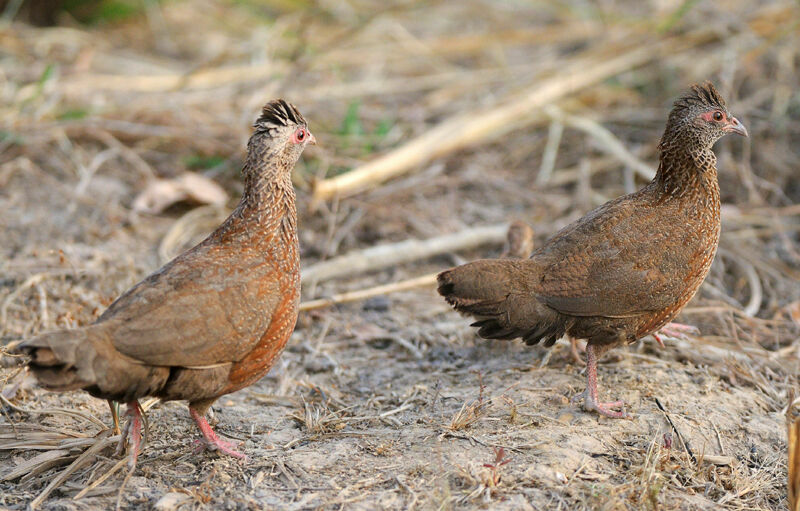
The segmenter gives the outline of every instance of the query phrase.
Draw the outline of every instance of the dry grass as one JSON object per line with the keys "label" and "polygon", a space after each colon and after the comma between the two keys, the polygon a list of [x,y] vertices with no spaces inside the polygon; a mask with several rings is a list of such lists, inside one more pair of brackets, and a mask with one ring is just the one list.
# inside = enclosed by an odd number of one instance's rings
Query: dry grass
{"label": "dry grass", "polygon": [[[797,446],[797,428],[784,429],[784,414],[800,382],[800,72],[800,14],[796,2],[632,2],[501,3],[478,0],[459,2],[201,2],[149,2],[146,11],[110,25],[35,28],[16,22],[1,27],[0,147],[0,344],[13,343],[42,331],[88,324],[122,291],[213,228],[234,204],[241,188],[238,172],[251,121],[264,101],[282,95],[299,106],[321,145],[308,150],[296,172],[304,266],[411,240],[425,241],[521,219],[533,225],[538,242],[599,203],[639,186],[655,165],[656,145],[670,101],[691,82],[712,78],[751,133],[749,140],[722,140],[717,146],[723,202],[723,243],[709,277],[681,319],[699,327],[702,334],[655,351],[651,342],[607,356],[600,370],[604,392],[633,403],[634,421],[604,421],[584,414],[565,403],[583,381],[563,344],[548,352],[508,344],[485,345],[427,288],[391,284],[435,272],[457,261],[499,254],[492,244],[453,253],[389,254],[396,262],[304,286],[304,299],[316,307],[370,296],[369,300],[304,311],[293,340],[271,376],[215,405],[220,432],[245,443],[249,466],[191,452],[192,429],[181,404],[156,404],[149,412],[152,433],[137,470],[120,492],[127,470],[114,454],[107,405],[80,393],[43,393],[4,351],[0,351],[0,507],[21,508],[32,502],[53,509],[169,505],[191,507],[410,509],[785,509],[800,489],[798,455],[787,465],[787,445]],[[338,199],[312,201],[347,179],[348,171],[367,168],[370,176]],[[225,196],[207,193],[210,179],[229,197],[225,206],[197,204]],[[173,196],[153,197],[154,183],[171,183]],[[145,201],[166,209],[153,215],[135,207]],[[401,290],[387,298],[373,296],[376,290]],[[189,171],[206,181],[186,180]]]}

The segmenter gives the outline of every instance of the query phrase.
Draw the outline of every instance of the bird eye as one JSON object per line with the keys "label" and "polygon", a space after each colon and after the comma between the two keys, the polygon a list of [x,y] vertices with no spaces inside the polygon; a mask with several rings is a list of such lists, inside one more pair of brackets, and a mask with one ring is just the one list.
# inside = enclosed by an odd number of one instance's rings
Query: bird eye
{"label": "bird eye", "polygon": [[716,111],[713,115],[713,119],[716,121],[722,121],[723,119],[723,115],[720,111]]}
{"label": "bird eye", "polygon": [[305,141],[310,135],[305,127],[301,127],[291,134],[291,143],[297,144],[304,143]]}

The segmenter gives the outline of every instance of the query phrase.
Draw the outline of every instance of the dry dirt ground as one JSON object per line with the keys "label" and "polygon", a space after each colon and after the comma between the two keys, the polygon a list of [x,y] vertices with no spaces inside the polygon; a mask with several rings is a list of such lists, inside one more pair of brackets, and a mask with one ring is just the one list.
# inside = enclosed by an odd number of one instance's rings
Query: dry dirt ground
{"label": "dry dirt ground", "polygon": [[[296,102],[321,145],[308,150],[296,172],[303,267],[347,253],[411,238],[426,239],[519,218],[533,225],[538,243],[591,208],[645,182],[639,174],[656,165],[656,146],[670,102],[692,81],[713,78],[751,134],[750,140],[726,139],[717,144],[723,200],[723,241],[710,277],[678,320],[699,327],[701,334],[658,346],[652,338],[608,354],[600,364],[601,395],[627,401],[632,420],[612,420],[585,413],[569,402],[586,385],[582,368],[563,341],[549,351],[509,342],[484,342],[428,286],[302,313],[286,351],[270,374],[254,386],[220,399],[214,407],[217,432],[243,443],[247,464],[194,450],[196,430],[183,403],[150,403],[148,441],[130,478],[106,431],[111,416],[105,403],[80,392],[57,395],[40,390],[11,357],[0,354],[0,508],[22,509],[53,485],[41,509],[153,508],[166,509],[699,509],[786,510],[786,407],[800,387],[800,72],[798,6],[791,2],[694,2],[500,3],[472,0],[454,3],[306,2],[153,2],[131,18],[87,27],[67,18],[62,27],[36,28],[17,22],[0,29],[3,83],[0,89],[0,347],[47,330],[91,323],[116,296],[207,232],[235,205],[241,188],[238,175],[249,125],[263,102],[279,95]],[[664,42],[671,52],[630,65],[549,100],[576,117],[562,123],[532,105],[498,133],[474,132],[471,141],[410,164],[412,172],[346,197],[313,201],[313,183],[370,162],[453,118],[464,124],[540,91],[552,76],[580,76],[585,67]],[[488,244],[304,286],[304,301],[428,274],[466,260],[500,255],[500,244]],[[150,213],[136,206],[156,179],[176,179],[188,172],[207,178],[200,200],[170,200]]]}
{"label": "dry dirt ground", "polygon": [[[193,454],[194,428],[182,403],[156,404],[149,413],[150,439],[122,496],[123,506],[151,506],[169,493],[179,493],[180,502],[189,507],[308,509],[438,509],[442,508],[543,509],[780,509],[785,506],[785,422],[769,382],[761,382],[765,375],[781,378],[766,366],[761,371],[745,372],[733,360],[704,362],[667,342],[666,350],[647,340],[639,349],[620,350],[607,358],[600,371],[603,393],[629,402],[633,420],[611,420],[588,414],[569,404],[569,397],[583,388],[584,380],[567,347],[559,344],[549,357],[514,343],[490,344],[474,339],[462,320],[441,306],[430,290],[393,297],[389,310],[378,311],[352,305],[326,314],[323,320],[299,330],[277,369],[256,385],[220,400],[215,409],[218,432],[241,441],[250,460],[244,465],[212,453]],[[45,509],[108,507],[115,501],[121,477],[112,477],[91,496],[75,502],[71,497],[117,461],[110,448],[89,469],[83,468],[46,502]],[[102,431],[96,424],[55,415],[29,415],[6,408],[4,433],[33,424],[74,437],[92,436]],[[106,404],[78,392],[59,397],[30,388],[18,404],[30,409],[65,407],[93,414],[109,424]],[[31,500],[58,471],[54,469],[24,479],[3,482],[3,505],[16,508]],[[33,452],[15,450],[2,455],[6,471],[32,457]],[[413,348],[397,343],[404,338]]]}

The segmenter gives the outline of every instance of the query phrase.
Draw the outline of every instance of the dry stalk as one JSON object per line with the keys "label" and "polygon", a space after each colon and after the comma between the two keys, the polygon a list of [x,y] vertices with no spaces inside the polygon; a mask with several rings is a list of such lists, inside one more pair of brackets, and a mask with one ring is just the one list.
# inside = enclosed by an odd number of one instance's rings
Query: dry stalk
{"label": "dry stalk", "polygon": [[653,168],[628,150],[625,146],[614,134],[597,122],[588,118],[567,114],[555,105],[544,107],[544,112],[556,123],[583,131],[596,140],[598,146],[603,151],[616,158],[621,162],[630,167],[645,180],[651,180],[655,174]]}
{"label": "dry stalk", "polygon": [[450,423],[444,427],[450,431],[458,431],[468,428],[477,422],[487,414],[488,402],[478,401],[467,402],[463,403],[459,411],[452,417]]}
{"label": "dry stalk", "polygon": [[330,433],[338,431],[344,428],[345,424],[336,413],[330,410],[327,406],[310,403],[304,401],[302,414],[292,414],[292,418],[302,425],[307,433],[314,435],[318,435]]}
{"label": "dry stalk", "polygon": [[87,463],[93,460],[96,455],[106,448],[116,443],[118,439],[114,437],[109,437],[110,429],[100,433],[95,443],[88,449],[75,459],[69,467],[56,476],[34,500],[29,505],[30,509],[35,509],[44,502],[51,492],[60,486],[73,473]]}
{"label": "dry stalk", "polygon": [[520,96],[511,99],[489,111],[482,108],[478,111],[458,114],[380,158],[344,174],[314,184],[314,199],[318,201],[355,194],[387,180],[420,167],[432,159],[497,137],[510,130],[532,120],[530,113],[602,80],[645,64],[666,54],[676,54],[713,39],[714,35],[708,31],[686,36],[660,40],[655,43],[637,46],[618,56],[594,63],[580,62],[574,63],[552,78],[540,82]]}
{"label": "dry stalk", "polygon": [[299,311],[311,310],[331,306],[337,304],[367,299],[367,298],[424,287],[432,286],[436,284],[436,272],[418,277],[384,285],[376,286],[365,289],[336,294],[328,298],[323,298],[307,301],[300,304]]}
{"label": "dry stalk", "polygon": [[410,239],[395,243],[375,246],[318,263],[304,269],[301,276],[303,283],[316,283],[335,278],[353,275],[427,258],[444,253],[472,248],[488,243],[501,243],[505,241],[508,223],[467,229],[458,232],[424,240]]}
{"label": "dry stalk", "polygon": [[479,394],[478,399],[470,402],[464,402],[458,412],[452,417],[450,423],[444,427],[449,431],[453,432],[468,428],[480,420],[487,414],[492,399],[484,399],[485,386],[480,372],[477,373],[479,384]]}

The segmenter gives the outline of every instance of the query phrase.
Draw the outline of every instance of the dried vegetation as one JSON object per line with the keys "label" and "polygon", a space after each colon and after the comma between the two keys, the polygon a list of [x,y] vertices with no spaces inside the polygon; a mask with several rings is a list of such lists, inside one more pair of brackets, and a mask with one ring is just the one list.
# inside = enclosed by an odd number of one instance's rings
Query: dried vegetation
{"label": "dried vegetation", "polygon": [[[541,3],[457,2],[200,1],[149,2],[123,19],[87,26],[65,18],[59,27],[37,28],[16,21],[0,27],[0,346],[43,331],[90,323],[114,297],[214,227],[234,204],[241,187],[238,174],[249,125],[264,101],[280,95],[299,105],[321,145],[309,150],[297,170],[306,311],[279,366],[255,386],[220,400],[215,409],[220,433],[242,442],[251,462],[243,466],[211,454],[192,454],[192,429],[183,405],[150,403],[150,433],[136,473],[129,474],[115,451],[107,405],[82,393],[55,395],[39,390],[9,355],[0,357],[0,506],[11,508],[83,509],[99,507],[341,509],[787,509],[797,510],[800,478],[799,430],[790,405],[800,385],[800,14],[797,2],[622,1]],[[749,140],[725,139],[717,145],[723,201],[723,243],[709,278],[679,319],[703,332],[660,349],[650,340],[608,356],[599,370],[605,391],[632,404],[633,421],[602,420],[570,406],[568,398],[582,386],[581,370],[563,343],[549,351],[481,341],[433,292],[431,274],[458,261],[499,255],[507,222],[519,218],[533,225],[538,242],[596,205],[638,186],[653,173],[657,142],[671,100],[690,82],[713,78],[751,134]]]}

